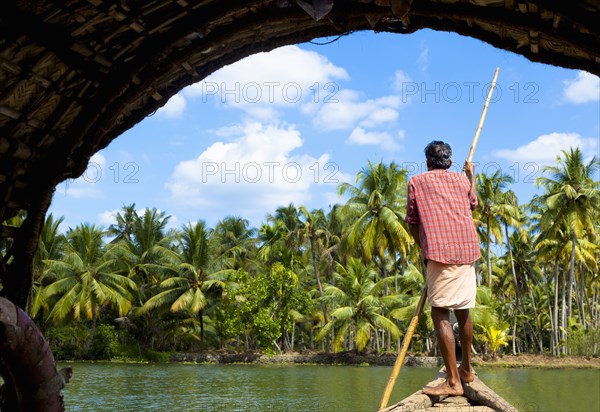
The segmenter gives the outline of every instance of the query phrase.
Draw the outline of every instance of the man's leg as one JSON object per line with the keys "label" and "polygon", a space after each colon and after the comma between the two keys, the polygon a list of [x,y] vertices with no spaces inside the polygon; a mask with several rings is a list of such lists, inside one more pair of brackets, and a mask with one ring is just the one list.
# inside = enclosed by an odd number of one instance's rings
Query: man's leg
{"label": "man's leg", "polygon": [[471,351],[473,335],[473,326],[471,321],[469,309],[461,309],[459,310],[454,310],[459,326],[459,331],[462,353],[462,359],[460,367],[458,370],[460,378],[465,382],[472,382],[474,379],[474,375],[471,366]]}
{"label": "man's leg", "polygon": [[443,358],[447,375],[447,380],[443,383],[434,387],[426,387],[422,389],[424,393],[430,395],[463,395],[463,390],[456,363],[455,348],[455,342],[451,325],[449,321],[449,310],[436,307],[432,307],[431,315],[437,335],[440,348]]}

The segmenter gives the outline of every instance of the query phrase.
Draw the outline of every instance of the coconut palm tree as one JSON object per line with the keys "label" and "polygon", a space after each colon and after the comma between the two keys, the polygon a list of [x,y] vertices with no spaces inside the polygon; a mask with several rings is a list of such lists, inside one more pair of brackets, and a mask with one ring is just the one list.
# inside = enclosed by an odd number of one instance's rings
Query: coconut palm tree
{"label": "coconut palm tree", "polygon": [[[303,237],[308,239],[310,248],[312,264],[320,299],[323,299],[323,290],[319,272],[318,252],[319,246],[322,246],[320,239],[326,230],[326,218],[324,213],[321,209],[310,212],[302,205],[299,209],[301,217],[300,229]],[[329,322],[328,321],[327,311],[325,302],[322,302],[322,310],[325,323]]]}
{"label": "coconut palm tree", "polygon": [[479,336],[487,346],[492,352],[492,358],[495,358],[498,351],[502,346],[508,346],[508,324],[502,323],[498,325],[479,326],[483,329],[483,333]]}
{"label": "coconut palm tree", "polygon": [[131,252],[126,259],[131,278],[138,284],[139,300],[140,304],[145,301],[163,278],[168,272],[170,267],[177,261],[178,257],[173,247],[176,237],[176,233],[166,228],[170,217],[163,212],[153,208],[144,210],[143,214],[134,216],[132,230],[130,236],[130,241],[126,241]]}
{"label": "coconut palm tree", "polygon": [[40,234],[40,238],[37,251],[34,257],[34,278],[29,305],[28,312],[34,317],[42,310],[49,311],[48,301],[44,299],[44,294],[40,293],[42,290],[42,278],[46,270],[45,260],[61,260],[65,254],[66,238],[59,230],[60,225],[64,220],[63,216],[55,220],[51,212],[46,218],[45,222]]}
{"label": "coconut palm tree", "polygon": [[293,231],[289,228],[285,222],[286,219],[276,218],[269,214],[267,221],[261,225],[258,231],[258,245],[259,243],[258,258],[268,266],[272,265],[276,262],[281,262],[286,267],[291,268],[295,266],[300,255],[299,242],[294,239],[298,236],[296,224]]}
{"label": "coconut palm tree", "polygon": [[[373,164],[369,161],[367,166],[356,175],[356,186],[346,183],[339,184],[338,191],[340,195],[351,194],[342,211],[342,216],[348,226],[345,238],[350,246],[358,250],[366,262],[376,260],[381,280],[387,278],[390,261],[395,262],[399,253],[402,260],[407,261],[409,248],[415,243],[408,231],[404,219],[406,207],[407,170],[400,168],[393,162],[386,166],[381,162]],[[391,350],[391,336],[387,337],[387,351]],[[384,293],[388,294],[388,286],[386,281]],[[394,279],[397,290],[397,270]]]}
{"label": "coconut palm tree", "polygon": [[193,225],[189,224],[183,228],[180,237],[180,262],[175,266],[171,268],[175,270],[175,275],[168,277],[159,284],[161,291],[147,300],[141,308],[142,313],[146,313],[154,309],[168,307],[171,312],[187,312],[196,316],[200,325],[200,344],[202,350],[204,343],[204,325],[203,312],[209,303],[206,293],[209,289],[223,283],[211,278],[210,273],[210,258],[209,243],[210,231],[202,220]]}
{"label": "coconut palm tree", "polygon": [[[511,263],[511,270],[514,274],[515,288],[528,294],[520,299],[520,306],[522,314],[526,316],[525,324],[530,326],[530,320],[533,320],[536,330],[531,332],[532,338],[537,342],[540,353],[543,352],[543,347],[542,338],[543,332],[540,318],[541,313],[537,303],[539,299],[535,297],[536,289],[539,289],[544,281],[535,260],[535,253],[531,239],[526,231],[515,231],[510,236],[507,243],[509,248],[508,252]],[[529,301],[525,301],[528,295]]]}
{"label": "coconut palm tree", "polygon": [[385,307],[383,296],[384,283],[390,279],[376,280],[377,272],[372,264],[365,265],[358,258],[350,258],[346,266],[337,263],[336,280],[336,286],[329,285],[324,288],[325,300],[334,300],[337,304],[330,320],[319,332],[318,338],[322,338],[328,335],[332,329],[336,329],[335,349],[339,350],[342,346],[344,339],[349,338],[354,342],[355,348],[359,351],[363,350],[368,344],[373,335],[375,336],[375,345],[379,350],[379,341],[377,337],[377,330],[381,328],[390,334],[396,340],[400,335],[400,330],[392,320],[383,315]]}
{"label": "coconut palm tree", "polygon": [[350,245],[358,248],[366,261],[377,260],[381,278],[387,277],[386,268],[386,254],[395,259],[397,252],[406,257],[409,248],[413,243],[412,238],[408,232],[404,222],[407,170],[399,168],[393,161],[387,167],[384,163],[373,164],[369,162],[367,167],[357,174],[355,187],[348,183],[339,184],[338,191],[341,196],[349,193],[350,197],[342,210],[343,219],[348,223],[347,239]]}
{"label": "coconut palm tree", "polygon": [[252,269],[256,266],[255,258],[256,250],[256,237],[257,229],[249,227],[249,221],[240,217],[235,217],[231,216],[223,219],[218,222],[211,234],[211,238],[215,249],[215,265],[216,269],[225,270],[234,270],[243,269],[248,271]]}
{"label": "coconut palm tree", "polygon": [[[488,286],[491,287],[492,279],[491,245],[493,236],[498,243],[502,243],[502,230],[500,217],[503,216],[507,222],[511,215],[518,215],[518,207],[513,200],[513,196],[507,195],[503,190],[508,184],[514,181],[508,174],[502,174],[499,169],[491,176],[481,173],[477,175],[478,199],[478,207],[475,212],[475,221],[478,226],[483,229],[483,234],[484,242],[486,247],[487,273]],[[481,229],[478,233],[482,234]]]}
{"label": "coconut palm tree", "polygon": [[[267,214],[266,221],[259,230],[259,240],[261,243],[259,254],[264,261],[272,264],[274,259],[278,260],[283,263],[286,267],[293,269],[297,266],[302,264],[300,257],[303,251],[300,216],[298,208],[292,203],[287,206],[278,207],[274,214]],[[267,254],[272,254],[268,259]]]}
{"label": "coconut palm tree", "polygon": [[131,243],[135,222],[139,217],[135,209],[135,203],[122,207],[122,212],[117,212],[115,217],[116,223],[109,226],[108,233],[115,236],[113,242],[124,240]]}
{"label": "coconut palm tree", "polygon": [[575,263],[577,252],[578,239],[585,237],[591,241],[595,241],[596,233],[594,224],[600,215],[600,182],[593,179],[594,175],[600,167],[600,161],[594,156],[586,165],[583,160],[583,156],[579,148],[568,150],[562,150],[562,156],[557,156],[557,166],[546,166],[542,169],[545,176],[539,177],[536,182],[538,186],[542,186],[546,191],[537,200],[545,205],[546,209],[540,218],[540,225],[542,229],[540,240],[551,238],[561,232],[569,235],[571,247],[569,266],[567,317],[571,317],[572,309],[572,293],[575,282]]}
{"label": "coconut palm tree", "polygon": [[105,232],[100,228],[93,225],[82,224],[67,233],[67,242],[65,256],[60,260],[49,260],[43,261],[54,280],[42,290],[47,299],[58,298],[48,316],[57,322],[71,316],[76,320],[84,318],[92,321],[92,327],[83,349],[84,354],[87,353],[94,336],[97,320],[101,310],[107,306],[116,309],[120,316],[125,316],[131,307],[131,292],[136,286],[132,280],[116,271],[117,261],[124,251],[124,246],[120,244],[105,246],[103,239]]}

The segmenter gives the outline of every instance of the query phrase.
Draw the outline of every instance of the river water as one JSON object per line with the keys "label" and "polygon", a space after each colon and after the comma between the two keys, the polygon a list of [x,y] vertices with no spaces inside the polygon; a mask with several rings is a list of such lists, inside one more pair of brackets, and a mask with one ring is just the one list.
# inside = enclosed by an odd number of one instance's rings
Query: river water
{"label": "river water", "polygon": [[[391,367],[300,365],[215,365],[164,364],[67,363],[59,366],[73,366],[74,376],[63,392],[67,411],[250,411],[262,412],[299,411],[349,412],[376,411],[382,394],[391,372]],[[522,411],[556,412],[600,412],[600,370],[586,369],[496,369],[478,368],[478,376],[491,388]],[[390,405],[419,389],[435,375],[435,369],[405,367],[401,371],[390,401]]]}

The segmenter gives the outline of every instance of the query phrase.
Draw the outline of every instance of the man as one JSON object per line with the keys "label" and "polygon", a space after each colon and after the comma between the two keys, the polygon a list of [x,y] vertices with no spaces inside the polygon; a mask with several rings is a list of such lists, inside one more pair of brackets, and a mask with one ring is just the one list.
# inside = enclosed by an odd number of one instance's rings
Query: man
{"label": "man", "polygon": [[[429,395],[463,395],[462,381],[471,383],[475,377],[470,363],[473,332],[469,309],[475,306],[476,278],[474,263],[480,256],[480,247],[471,212],[478,206],[473,164],[466,161],[463,169],[466,175],[450,171],[452,150],[448,144],[440,141],[432,141],[425,149],[427,172],[414,176],[408,184],[406,221],[416,242],[420,247],[427,267],[426,279],[428,300],[432,308],[431,314],[447,374],[447,380],[438,386],[423,388],[423,392]],[[456,363],[455,342],[451,325],[449,321],[449,309],[453,310],[458,321],[460,341],[462,350],[462,361],[459,369]]]}

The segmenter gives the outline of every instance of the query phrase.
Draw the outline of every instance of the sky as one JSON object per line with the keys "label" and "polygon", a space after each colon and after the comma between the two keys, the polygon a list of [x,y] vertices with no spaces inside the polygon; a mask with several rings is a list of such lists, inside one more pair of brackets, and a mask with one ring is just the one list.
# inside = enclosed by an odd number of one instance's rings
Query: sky
{"label": "sky", "polygon": [[337,196],[337,186],[343,182],[355,183],[356,174],[370,162],[394,162],[408,169],[410,176],[425,171],[423,149],[431,140],[446,140],[453,149],[453,170],[460,171],[468,153],[496,67],[501,68],[475,154],[476,171],[491,174],[500,169],[516,181],[511,187],[523,204],[539,191],[535,184],[545,165],[554,164],[561,151],[578,146],[587,160],[600,154],[600,79],[590,73],[531,62],[524,57],[457,34],[423,30],[409,35],[361,32],[336,39],[328,38],[257,54],[225,67],[175,95],[162,107],[93,156],[84,175],[58,185],[49,212],[64,217],[62,231],[87,222],[107,228],[124,205],[135,204],[138,211],[155,207],[170,216],[169,227],[177,228],[203,219],[210,228],[227,216],[244,217],[256,228],[280,206],[294,205],[327,210],[346,200]]}

